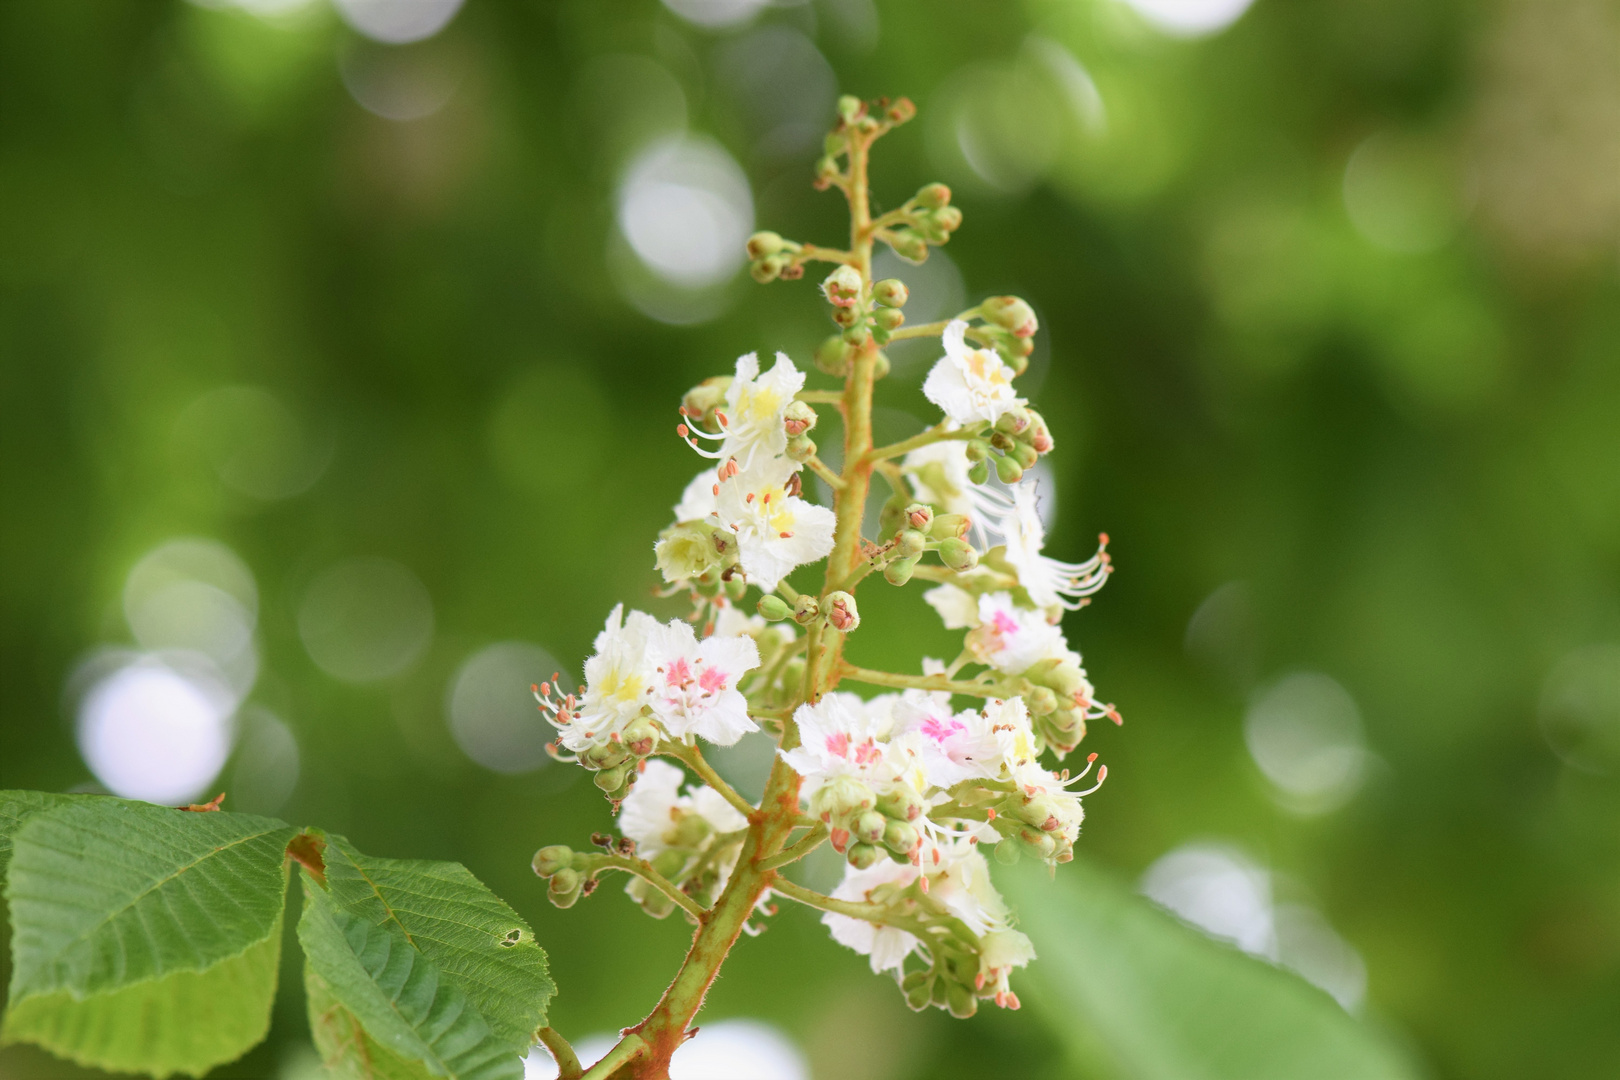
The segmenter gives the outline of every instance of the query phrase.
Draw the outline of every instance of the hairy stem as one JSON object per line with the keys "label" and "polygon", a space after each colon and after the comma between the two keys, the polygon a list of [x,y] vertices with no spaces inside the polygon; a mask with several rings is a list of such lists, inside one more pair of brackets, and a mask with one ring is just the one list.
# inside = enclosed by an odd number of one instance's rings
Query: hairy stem
{"label": "hairy stem", "polygon": [[943,422],[929,430],[897,443],[873,449],[867,455],[868,459],[874,462],[898,457],[925,446],[944,441],[961,441],[981,436],[983,432],[983,425],[960,430],[948,430]]}
{"label": "hairy stem", "polygon": [[604,1080],[615,1075],[621,1068],[644,1055],[649,1047],[638,1035],[632,1033],[627,1035],[600,1060],[583,1073],[581,1080]]}
{"label": "hairy stem", "polygon": [[746,818],[753,815],[757,809],[732,788],[708,763],[697,746],[671,741],[661,741],[656,753],[676,759],[696,773],[707,785],[715,790]]}
{"label": "hairy stem", "polygon": [[955,680],[943,675],[909,675],[862,668],[845,663],[841,670],[842,677],[870,685],[901,689],[913,688],[934,691],[942,691],[987,699],[1013,696],[1011,692],[999,681],[985,682]]}
{"label": "hairy stem", "polygon": [[689,914],[696,921],[701,923],[706,915],[705,909],[661,874],[657,872],[647,860],[608,854],[594,854],[590,856],[597,868],[621,870],[642,878]]}
{"label": "hairy stem", "polygon": [[581,1064],[570,1043],[556,1030],[548,1026],[538,1029],[537,1036],[558,1065],[558,1080],[579,1080],[583,1072]]}
{"label": "hairy stem", "polygon": [[799,860],[811,852],[827,839],[830,829],[824,824],[818,822],[806,835],[776,855],[758,861],[755,866],[761,870],[772,870]]}

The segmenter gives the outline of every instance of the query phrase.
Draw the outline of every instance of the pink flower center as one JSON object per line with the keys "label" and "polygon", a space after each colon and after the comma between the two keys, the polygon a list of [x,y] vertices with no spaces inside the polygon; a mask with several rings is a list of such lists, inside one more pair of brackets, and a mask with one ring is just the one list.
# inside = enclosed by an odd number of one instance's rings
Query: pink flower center
{"label": "pink flower center", "polygon": [[826,747],[829,754],[836,757],[842,758],[847,756],[849,739],[847,734],[841,732],[829,736],[826,740]]}
{"label": "pink flower center", "polygon": [[729,676],[722,670],[706,666],[699,679],[699,686],[706,692],[712,693],[726,688]]}
{"label": "pink flower center", "polygon": [[666,666],[665,673],[666,684],[673,687],[683,686],[689,683],[692,678],[691,670],[685,658],[677,658]]}
{"label": "pink flower center", "polygon": [[938,718],[930,717],[920,727],[921,732],[936,743],[942,743],[952,736],[966,730],[964,725],[959,721],[951,718],[942,723]]}

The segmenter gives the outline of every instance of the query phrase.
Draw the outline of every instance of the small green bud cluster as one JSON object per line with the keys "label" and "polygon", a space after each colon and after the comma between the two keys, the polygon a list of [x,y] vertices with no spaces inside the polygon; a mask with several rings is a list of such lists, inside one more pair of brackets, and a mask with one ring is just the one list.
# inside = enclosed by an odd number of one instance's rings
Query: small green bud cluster
{"label": "small green bud cluster", "polygon": [[[831,308],[831,318],[841,329],[839,333],[823,341],[815,352],[815,362],[822,371],[842,377],[847,374],[856,351],[872,340],[880,346],[887,344],[893,334],[905,321],[902,308],[908,297],[907,287],[897,279],[887,279],[867,288],[858,270],[848,264],[838,266],[822,283],[822,292]],[[875,376],[882,379],[891,368],[887,357],[878,352]]]}
{"label": "small green bud cluster", "polygon": [[884,215],[893,222],[877,233],[901,258],[919,265],[927,260],[929,246],[943,246],[963,221],[960,209],[950,204],[951,190],[943,183],[931,183],[923,187],[909,200],[891,215]]}
{"label": "small green bud cluster", "polygon": [[869,103],[851,95],[842,95],[837,102],[838,119],[831,133],[825,139],[823,156],[816,162],[814,186],[818,191],[834,186],[846,189],[851,180],[840,160],[847,158],[851,142],[857,139],[868,143],[892,129],[909,121],[916,115],[915,105],[905,97],[892,100],[881,98]]}
{"label": "small green bud cluster", "polygon": [[969,478],[975,484],[985,484],[993,467],[1002,483],[1009,485],[1018,483],[1024,473],[1055,445],[1045,420],[1037,411],[1026,406],[1019,406],[1004,413],[991,430],[967,443],[966,454],[970,463]]}
{"label": "small green bud cluster", "polygon": [[712,600],[724,594],[732,601],[741,600],[746,587],[741,578],[730,573],[738,561],[735,537],[727,530],[706,522],[682,522],[664,528],[654,546],[655,564],[668,583],[689,583],[701,595]]}
{"label": "small green bud cluster", "polygon": [[579,754],[579,764],[593,772],[593,783],[615,805],[624,799],[635,776],[637,766],[654,751],[660,736],[659,729],[650,717],[642,715],[635,718],[609,742],[588,748]]}
{"label": "small green bud cluster", "polygon": [[1096,705],[1089,699],[1093,689],[1083,670],[1073,660],[1066,658],[1052,658],[1039,662],[1021,676],[1031,687],[1023,696],[1031,716],[1032,728],[1042,741],[1061,756],[1075,749],[1086,733],[1086,720]]}
{"label": "small green bud cluster", "polygon": [[725,402],[726,395],[733,381],[733,377],[729,375],[710,377],[691,389],[683,396],[680,410],[687,422],[698,424],[712,431],[718,425],[717,414]]}
{"label": "small green bud cluster", "polygon": [[935,551],[943,565],[955,571],[968,571],[978,566],[979,552],[964,538],[970,526],[968,518],[960,514],[936,515],[930,505],[904,501],[897,495],[885,503],[879,523],[892,537],[884,546],[868,549],[868,558],[891,585],[903,586],[909,582],[926,551]]}
{"label": "small green bud cluster", "polygon": [[979,991],[982,986],[980,957],[977,953],[962,947],[956,937],[942,936],[934,940],[934,965],[928,969],[912,971],[902,977],[900,987],[909,1008],[920,1012],[931,1006],[948,1011],[953,1018],[964,1019],[976,1014],[979,997],[984,996]]}
{"label": "small green bud cluster", "polygon": [[810,811],[828,825],[830,844],[856,869],[867,869],[886,856],[899,864],[911,862],[923,839],[917,824],[925,809],[922,798],[904,784],[892,783],[879,792],[861,780],[848,775],[833,778],[816,790],[809,800]]}
{"label": "small green bud cluster", "polygon": [[801,244],[786,239],[772,231],[762,231],[752,234],[745,245],[749,259],[749,272],[755,281],[763,284],[777,279],[792,280],[803,276],[803,263],[796,256],[804,250]]}

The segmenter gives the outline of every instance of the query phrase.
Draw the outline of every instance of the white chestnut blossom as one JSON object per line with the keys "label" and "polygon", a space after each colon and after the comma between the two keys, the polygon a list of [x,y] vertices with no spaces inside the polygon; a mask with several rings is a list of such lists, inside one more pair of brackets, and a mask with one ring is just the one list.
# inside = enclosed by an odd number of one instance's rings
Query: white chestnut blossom
{"label": "white chestnut blossom", "polygon": [[798,566],[825,558],[833,549],[836,518],[832,511],[789,493],[789,483],[798,466],[784,457],[757,461],[753,467],[730,472],[722,466],[713,519],[737,535],[739,562],[749,581],[765,593],[773,592],[781,579]]}
{"label": "white chestnut blossom", "polygon": [[1112,570],[1106,550],[1106,535],[1096,555],[1083,563],[1065,563],[1043,554],[1045,530],[1040,517],[1037,485],[1031,481],[1012,486],[1004,508],[991,527],[1004,543],[1006,560],[1015,568],[1020,583],[1037,606],[1075,610],[1087,603],[1086,598],[1102,588]]}
{"label": "white chestnut blossom", "polygon": [[761,376],[757,352],[747,354],[737,359],[734,378],[727,390],[725,408],[718,411],[722,430],[713,434],[689,427],[690,437],[700,437],[720,443],[716,449],[706,450],[693,446],[701,454],[721,460],[734,459],[746,470],[759,459],[783,455],[787,441],[783,412],[805,384],[805,376],[784,353],[777,352],[775,366]]}
{"label": "white chestnut blossom", "polygon": [[811,796],[820,785],[835,777],[850,776],[874,785],[895,781],[916,764],[890,739],[895,724],[889,707],[893,694],[875,700],[876,707],[849,692],[835,692],[824,695],[818,702],[800,705],[793,715],[801,738],[798,748],[778,751],[783,760],[804,778],[803,793]]}
{"label": "white chestnut blossom", "polygon": [[974,486],[968,476],[970,467],[966,440],[950,439],[929,444],[907,453],[902,467],[910,477],[912,488],[918,500],[930,504],[940,513],[972,515],[978,507],[971,496]]}
{"label": "white chestnut blossom", "polygon": [[648,652],[649,641],[661,628],[655,619],[643,612],[631,611],[626,619],[622,603],[613,608],[601,633],[595,638],[593,655],[584,664],[586,686],[575,708],[558,710],[550,719],[559,730],[559,740],[567,750],[577,753],[615,741],[628,723],[643,712],[652,693],[654,672]]}
{"label": "white chestnut blossom", "polygon": [[746,698],[735,688],[740,677],[760,664],[758,646],[752,637],[714,634],[699,642],[690,624],[674,619],[648,636],[648,659],[654,670],[653,691],[648,702],[654,714],[672,736],[690,742],[695,735],[721,746],[732,746],[746,733],[759,730],[748,715]]}
{"label": "white chestnut blossom", "polygon": [[638,855],[649,859],[670,848],[675,841],[674,831],[685,814],[695,814],[703,818],[716,833],[734,832],[746,827],[747,820],[717,792],[705,785],[693,783],[682,795],[679,789],[686,774],[678,767],[657,759],[649,759],[623,802],[619,817],[619,828],[623,834],[636,841]]}
{"label": "white chestnut blossom", "polygon": [[[828,912],[823,914],[821,922],[827,926],[834,940],[860,954],[868,956],[873,973],[902,969],[905,960],[919,947],[918,939],[908,931],[858,918]],[[920,873],[919,868],[909,863],[903,864],[884,859],[863,870],[846,865],[844,879],[830,894],[831,898],[853,902],[871,902],[873,891],[884,884],[903,888],[915,881]]]}
{"label": "white chestnut blossom", "polygon": [[707,520],[715,511],[719,466],[701,471],[685,488],[679,501],[673,509],[676,523]]}
{"label": "white chestnut blossom", "polygon": [[1078,660],[1078,656],[1069,650],[1060,627],[1050,622],[1044,613],[1019,607],[1007,591],[974,595],[956,586],[941,585],[924,594],[924,598],[940,615],[948,629],[970,629],[964,644],[975,660],[1008,674],[1020,674],[1042,660],[1057,657]]}
{"label": "white chestnut blossom", "polygon": [[964,338],[969,325],[963,320],[952,320],[943,332],[942,339],[946,355],[936,362],[925,381],[923,391],[925,397],[939,407],[952,422],[963,426],[983,422],[994,423],[1010,410],[1025,405],[1027,401],[1016,394],[1012,385],[1013,371],[994,350],[969,347]]}

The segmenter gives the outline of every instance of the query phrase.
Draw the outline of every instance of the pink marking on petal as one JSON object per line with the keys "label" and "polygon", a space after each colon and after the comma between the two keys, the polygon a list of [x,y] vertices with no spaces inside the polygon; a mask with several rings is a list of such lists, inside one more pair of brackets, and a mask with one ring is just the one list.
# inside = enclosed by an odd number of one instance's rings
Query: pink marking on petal
{"label": "pink marking on petal", "polygon": [[825,743],[828,753],[833,756],[842,758],[847,756],[849,739],[847,734],[840,732],[828,737]]}
{"label": "pink marking on petal", "polygon": [[726,689],[729,675],[722,670],[711,667],[705,667],[699,679],[699,685],[706,692],[712,692]]}

